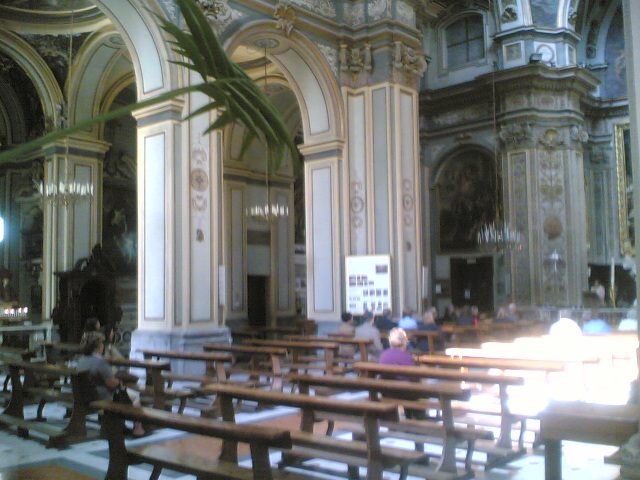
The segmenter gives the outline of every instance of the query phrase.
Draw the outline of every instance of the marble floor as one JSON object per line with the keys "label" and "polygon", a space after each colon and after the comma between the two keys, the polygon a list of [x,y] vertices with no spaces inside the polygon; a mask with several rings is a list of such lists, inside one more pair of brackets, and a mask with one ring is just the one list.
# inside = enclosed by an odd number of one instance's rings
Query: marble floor
{"label": "marble floor", "polygon": [[[45,447],[43,442],[37,438],[23,439],[5,430],[0,430],[0,480],[76,480],[103,479],[108,465],[108,449],[106,441],[98,438],[96,430],[91,440],[60,450]],[[619,467],[604,464],[603,459],[605,455],[612,452],[615,448],[565,442],[563,449],[563,479],[568,480],[615,480],[619,474]],[[529,449],[528,454],[504,467],[485,472],[480,465],[476,468],[476,478],[480,480],[544,480],[544,460],[542,448]],[[147,442],[161,442],[177,449],[207,451],[214,451],[219,447],[215,440],[206,441],[165,428],[139,440],[127,440],[133,444]],[[238,422],[261,422],[282,426],[288,422],[293,426],[297,420],[295,411],[284,408],[269,411],[242,413],[238,415]],[[319,478],[329,480],[347,477],[344,466],[324,462],[310,461],[311,464],[324,470],[334,470],[336,474],[312,473]],[[149,466],[142,465],[129,467],[129,480],[148,480],[151,470]],[[194,477],[165,470],[159,480],[193,480]],[[249,465],[250,459],[246,450],[241,450],[242,462]],[[397,480],[398,476],[392,472],[384,475],[386,480]],[[55,406],[53,410],[45,411],[45,416],[56,417]],[[279,453],[273,453],[272,459],[275,466],[279,458]],[[385,440],[390,444],[397,444],[402,441]],[[477,454],[477,461],[482,461],[482,454]],[[410,480],[417,480],[417,477],[409,477]]]}

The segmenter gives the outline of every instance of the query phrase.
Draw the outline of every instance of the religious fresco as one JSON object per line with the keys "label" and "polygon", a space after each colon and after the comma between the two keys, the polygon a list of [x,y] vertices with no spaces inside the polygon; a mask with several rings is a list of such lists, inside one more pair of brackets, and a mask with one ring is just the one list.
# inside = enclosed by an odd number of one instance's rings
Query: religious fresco
{"label": "religious fresco", "polygon": [[437,183],[438,226],[439,249],[441,253],[468,250],[475,250],[477,246],[477,235],[481,226],[495,220],[497,195],[496,188],[497,179],[494,164],[478,152],[466,152],[451,160],[444,166]]}
{"label": "religious fresco", "polygon": [[530,3],[533,22],[537,27],[556,27],[557,23],[558,5],[558,0],[531,0]]}
{"label": "religious fresco", "polygon": [[612,19],[607,35],[605,45],[605,61],[608,66],[605,72],[605,76],[603,84],[603,97],[608,98],[619,98],[627,96],[626,72],[625,47],[622,10],[620,7]]}

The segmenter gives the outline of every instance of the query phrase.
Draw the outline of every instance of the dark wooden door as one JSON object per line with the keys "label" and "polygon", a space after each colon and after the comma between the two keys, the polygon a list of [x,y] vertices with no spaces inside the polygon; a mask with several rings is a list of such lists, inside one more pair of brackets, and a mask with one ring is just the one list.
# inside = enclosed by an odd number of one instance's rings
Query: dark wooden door
{"label": "dark wooden door", "polygon": [[481,257],[477,258],[450,258],[451,278],[451,288],[452,302],[455,306],[472,305],[478,306],[481,312],[491,311],[494,310],[493,290],[493,261],[492,257]]}
{"label": "dark wooden door", "polygon": [[267,290],[269,276],[249,275],[247,284],[248,290],[248,318],[249,326],[254,327],[263,327],[267,326],[267,297],[268,299]]}

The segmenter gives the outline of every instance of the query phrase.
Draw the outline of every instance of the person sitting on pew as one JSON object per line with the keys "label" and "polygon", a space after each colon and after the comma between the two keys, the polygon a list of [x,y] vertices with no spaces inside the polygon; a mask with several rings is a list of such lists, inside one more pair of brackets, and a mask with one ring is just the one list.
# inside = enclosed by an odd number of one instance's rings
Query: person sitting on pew
{"label": "person sitting on pew", "polygon": [[111,327],[107,333],[107,325],[103,329],[100,320],[96,317],[90,317],[85,322],[83,335],[80,343],[85,343],[85,338],[94,332],[96,332],[102,335],[104,340],[104,356],[108,357],[125,358],[113,344],[113,341],[115,337],[115,330]]}
{"label": "person sitting on pew", "polygon": [[[436,351],[444,350],[444,341],[442,337],[442,330],[436,323],[431,309],[423,314],[422,320],[417,329],[419,331],[435,331],[441,334],[434,341],[434,347]],[[424,352],[435,353],[430,351],[428,339],[423,337],[414,338],[414,345],[416,349]]]}
{"label": "person sitting on pew", "polygon": [[416,319],[412,316],[414,312],[411,308],[405,307],[403,310],[403,315],[399,322],[398,321],[398,326],[404,330],[413,330],[417,328],[417,323]]}
{"label": "person sitting on pew", "polygon": [[367,352],[370,361],[374,361],[378,359],[383,350],[380,334],[380,332],[374,325],[375,320],[372,312],[368,311],[363,314],[362,324],[355,328],[355,338],[363,338],[370,339],[374,342],[368,346]]}
{"label": "person sitting on pew", "polygon": [[[344,312],[341,317],[342,322],[340,326],[337,331],[337,334],[347,337],[353,337],[355,334],[355,328],[353,324],[353,315],[349,312]],[[355,355],[356,351],[355,345],[347,344],[341,344],[339,348],[339,356],[347,358],[351,358]]]}
{"label": "person sitting on pew", "polygon": [[[94,332],[86,335],[84,345],[83,356],[78,360],[77,367],[80,370],[87,370],[90,374],[93,392],[94,391],[94,400],[109,400],[113,399],[113,394],[117,387],[121,387],[122,383],[114,374],[110,365],[103,356],[104,350],[104,338],[101,332]],[[131,435],[135,438],[139,438],[145,435],[145,431],[140,423],[136,421]],[[136,392],[130,390],[126,390],[134,406],[140,406],[140,399]]]}
{"label": "person sitting on pew", "polygon": [[[382,312],[382,315],[375,317],[375,325],[379,332],[388,334],[392,329],[397,327],[397,323],[392,319],[392,312],[389,308],[385,308]],[[382,337],[382,343],[383,349],[389,348],[389,344],[387,336]]]}
{"label": "person sitting on pew", "polygon": [[566,338],[582,336],[582,331],[577,322],[570,318],[571,312],[564,309],[559,311],[559,319],[551,325],[549,332],[549,336],[559,338]]}
{"label": "person sitting on pew", "polygon": [[[390,348],[385,350],[380,357],[379,364],[396,365],[415,366],[416,364],[411,353],[407,352],[408,342],[408,338],[404,329],[398,327],[391,330],[389,334],[389,338]],[[424,410],[405,408],[404,410],[406,418],[419,420],[427,418]],[[395,380],[410,381],[412,380],[404,376],[390,375],[381,375],[381,378]],[[395,397],[404,400],[416,400],[416,398],[410,398],[406,396]]]}

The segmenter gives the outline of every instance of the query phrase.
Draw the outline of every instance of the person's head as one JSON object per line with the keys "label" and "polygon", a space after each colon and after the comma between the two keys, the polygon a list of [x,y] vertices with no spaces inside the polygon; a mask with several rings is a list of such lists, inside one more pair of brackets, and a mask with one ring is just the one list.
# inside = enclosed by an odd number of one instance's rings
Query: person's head
{"label": "person's head", "polygon": [[422,321],[422,323],[426,325],[433,324],[435,323],[435,318],[431,310],[429,310],[423,314]]}
{"label": "person's head", "polygon": [[507,309],[503,308],[505,307],[500,307],[497,312],[496,317],[497,318],[503,318],[507,316]]}
{"label": "person's head", "polygon": [[412,315],[413,314],[413,310],[411,308],[407,307],[405,307],[402,313],[403,317],[407,317]]}
{"label": "person's head", "polygon": [[435,319],[438,315],[438,311],[436,307],[434,306],[432,306],[429,310],[433,315]]}
{"label": "person's head", "polygon": [[353,315],[349,312],[344,312],[341,317],[343,323],[348,323],[352,321],[353,317]]}
{"label": "person's head", "polygon": [[391,318],[392,314],[391,310],[388,308],[384,308],[382,312],[382,317],[387,318]]}
{"label": "person's head", "polygon": [[475,316],[478,315],[479,311],[479,310],[477,306],[471,306],[470,310],[471,314]]}
{"label": "person's head", "polygon": [[373,323],[374,319],[374,315],[373,312],[367,311],[363,314],[362,321],[363,324],[369,322],[369,323]]}
{"label": "person's head", "polygon": [[598,286],[600,285],[600,281],[599,279],[595,279],[594,282],[594,286]]}
{"label": "person's head", "polygon": [[95,353],[99,353],[102,354],[104,350],[104,335],[100,332],[90,332],[85,336],[84,340],[83,355],[91,355]]}
{"label": "person's head", "polygon": [[515,303],[514,302],[510,302],[508,306],[508,313],[511,314],[515,314],[517,310],[517,307]]}
{"label": "person's head", "polygon": [[101,327],[101,325],[100,320],[96,317],[91,317],[85,320],[84,331],[86,332],[90,332],[99,331]]}
{"label": "person's head", "polygon": [[408,340],[405,330],[397,327],[392,329],[389,333],[389,337],[388,338],[390,347],[397,349],[404,350],[407,348]]}

